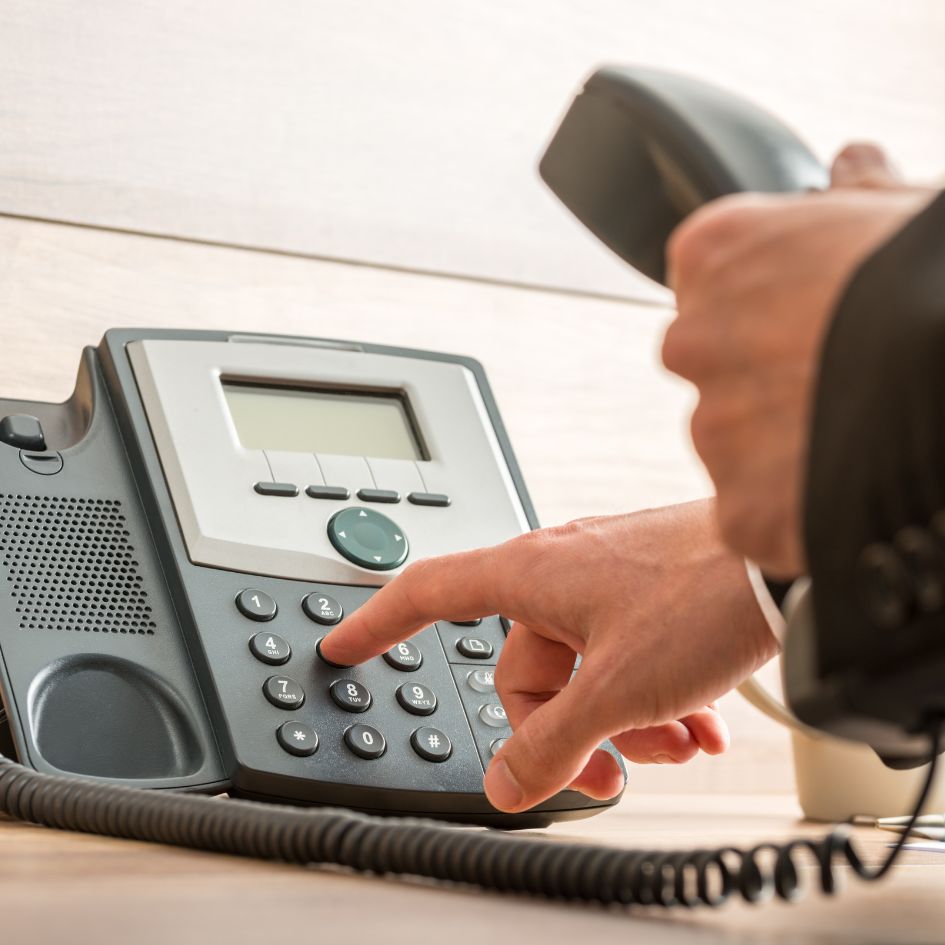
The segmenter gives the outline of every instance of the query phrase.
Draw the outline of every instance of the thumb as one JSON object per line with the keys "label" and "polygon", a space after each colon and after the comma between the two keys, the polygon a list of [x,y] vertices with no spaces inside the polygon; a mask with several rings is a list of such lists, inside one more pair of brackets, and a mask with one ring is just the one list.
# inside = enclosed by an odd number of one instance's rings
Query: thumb
{"label": "thumb", "polygon": [[[533,711],[515,731],[489,766],[484,781],[485,792],[493,806],[506,812],[518,812],[532,807],[570,785],[581,774],[595,750],[608,734],[599,712],[588,711],[593,699],[591,688],[587,683],[582,683],[580,670],[568,685],[552,698]],[[612,793],[617,794],[623,785],[621,776]],[[614,770],[619,775],[619,769],[614,761]]]}
{"label": "thumb", "polygon": [[902,186],[901,177],[884,151],[877,145],[865,142],[847,144],[837,155],[831,168],[831,186],[841,188],[894,188]]}

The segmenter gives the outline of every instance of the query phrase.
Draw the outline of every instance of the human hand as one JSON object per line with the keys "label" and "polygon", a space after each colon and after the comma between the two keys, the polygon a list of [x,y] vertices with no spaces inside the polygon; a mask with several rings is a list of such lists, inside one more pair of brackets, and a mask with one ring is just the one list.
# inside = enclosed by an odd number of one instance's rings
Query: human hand
{"label": "human hand", "polygon": [[[624,785],[616,759],[597,747],[608,737],[623,755],[634,762],[685,762],[700,749],[714,755],[727,748],[728,730],[711,704],[774,655],[778,647],[754,599],[742,559],[725,550],[718,535],[711,500],[634,514],[581,520],[561,527],[535,531],[495,547],[418,561],[323,638],[321,652],[334,663],[355,664],[375,656],[438,619],[464,620],[500,613],[514,621],[496,668],[495,683],[514,732],[490,766],[483,785],[494,807],[513,812],[530,808],[569,785],[595,798],[612,798]],[[582,665],[572,677],[576,654],[582,654]]]}
{"label": "human hand", "polygon": [[666,251],[679,314],[666,333],[662,354],[666,367],[697,385],[700,400],[691,420],[692,441],[715,483],[721,534],[731,548],[755,561],[770,575],[790,579],[806,570],[801,531],[801,511],[811,411],[821,346],[837,303],[858,265],[913,217],[932,196],[932,191],[899,185],[882,153],[870,145],[846,147],[834,163],[830,192],[798,195],[738,195],[717,200],[696,212],[673,233]]}

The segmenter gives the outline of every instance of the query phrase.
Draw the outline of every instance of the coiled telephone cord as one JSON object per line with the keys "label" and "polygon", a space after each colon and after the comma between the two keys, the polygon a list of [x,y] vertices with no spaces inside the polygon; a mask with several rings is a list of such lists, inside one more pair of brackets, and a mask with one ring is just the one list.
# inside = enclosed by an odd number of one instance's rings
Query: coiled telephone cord
{"label": "coiled telephone cord", "polygon": [[[376,817],[339,809],[305,808],[151,791],[35,772],[0,755],[0,810],[13,818],[50,827],[307,865],[336,865],[367,873],[413,876],[547,898],[610,904],[661,906],[720,906],[735,893],[753,903],[774,895],[788,901],[800,895],[799,853],[812,858],[822,893],[831,894],[836,890],[835,862],[846,863],[860,879],[877,880],[888,872],[908,836],[905,831],[884,862],[874,869],[864,864],[843,826],[819,840],[799,839],[784,844],[764,843],[747,850],[732,847],[688,851],[637,850],[559,843],[441,825],[428,820]],[[930,791],[936,766],[938,735],[936,728],[930,768],[913,815],[914,822]]]}

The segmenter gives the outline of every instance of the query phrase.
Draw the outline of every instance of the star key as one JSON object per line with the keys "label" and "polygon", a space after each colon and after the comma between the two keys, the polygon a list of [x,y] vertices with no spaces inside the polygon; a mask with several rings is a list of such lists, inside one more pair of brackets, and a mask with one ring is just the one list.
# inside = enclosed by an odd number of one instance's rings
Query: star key
{"label": "star key", "polygon": [[299,757],[306,757],[315,754],[318,748],[318,737],[314,729],[304,723],[293,720],[282,724],[277,730],[276,735],[278,743],[287,753]]}

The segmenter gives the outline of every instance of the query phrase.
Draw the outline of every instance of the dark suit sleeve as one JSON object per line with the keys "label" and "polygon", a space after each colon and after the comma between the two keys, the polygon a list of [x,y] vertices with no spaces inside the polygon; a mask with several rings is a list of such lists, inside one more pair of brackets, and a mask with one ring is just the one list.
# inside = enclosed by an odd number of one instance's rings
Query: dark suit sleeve
{"label": "dark suit sleeve", "polygon": [[817,629],[817,662],[821,677],[853,669],[864,678],[893,667],[905,668],[933,651],[945,652],[945,196],[941,195],[860,267],[842,297],[824,343],[815,396],[806,486],[804,528]]}

